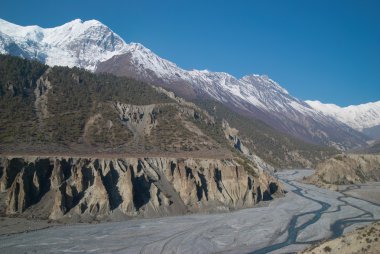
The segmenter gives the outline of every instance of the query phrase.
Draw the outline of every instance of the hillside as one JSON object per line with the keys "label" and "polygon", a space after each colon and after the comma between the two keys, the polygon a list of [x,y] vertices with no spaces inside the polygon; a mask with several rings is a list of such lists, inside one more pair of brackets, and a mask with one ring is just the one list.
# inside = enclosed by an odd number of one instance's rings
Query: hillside
{"label": "hillside", "polygon": [[370,143],[368,147],[363,149],[360,149],[356,151],[352,151],[356,153],[361,153],[376,154],[380,154],[380,140],[376,140],[376,141]]}
{"label": "hillside", "polygon": [[380,222],[376,222],[361,228],[355,230],[336,239],[330,240],[311,247],[299,253],[302,254],[324,254],[328,253],[333,254],[338,254],[342,253],[349,254],[378,254],[380,247]]}
{"label": "hillside", "polygon": [[92,153],[116,153],[142,154],[194,152],[205,155],[224,154],[228,157],[227,143],[222,139],[217,141],[212,138],[213,132],[218,131],[222,132],[221,127],[216,128],[212,119],[194,105],[181,105],[148,85],[131,79],[117,77],[110,75],[95,75],[87,71],[75,68],[57,67],[50,68],[37,62],[32,62],[9,56],[0,56],[0,109],[0,121],[1,125],[0,140],[0,151],[10,153],[14,152],[37,153],[59,153],[72,152],[81,154]]}
{"label": "hillside", "polygon": [[335,149],[317,145],[314,145],[280,132],[272,128],[260,120],[239,114],[231,110],[219,102],[210,100],[200,100],[196,102],[202,108],[203,108],[218,121],[226,119],[230,126],[239,130],[239,135],[243,144],[252,152],[271,164],[278,168],[301,167],[313,167],[319,162],[337,153]]}
{"label": "hillside", "polygon": [[380,181],[380,155],[356,154],[339,154],[317,165],[315,174],[307,178],[305,181],[319,186],[326,187],[345,184],[355,184],[364,183],[370,181]]}
{"label": "hillside", "polygon": [[132,79],[105,74],[94,74],[77,68],[57,67],[49,67],[40,63],[2,55],[0,59],[0,80],[1,84],[0,111],[1,130],[0,137],[0,152],[11,154],[72,154],[83,155],[96,153],[106,155],[128,154],[133,155],[183,155],[183,153],[198,157],[227,157],[236,156],[237,150],[231,151],[231,147],[227,141],[222,126],[223,119],[227,120],[232,126],[240,131],[241,139],[251,152],[277,167],[293,167],[298,166],[309,167],[327,156],[334,154],[334,150],[311,145],[280,133],[258,120],[252,120],[233,112],[220,103],[213,101],[201,101],[187,102],[163,90],[158,89]]}

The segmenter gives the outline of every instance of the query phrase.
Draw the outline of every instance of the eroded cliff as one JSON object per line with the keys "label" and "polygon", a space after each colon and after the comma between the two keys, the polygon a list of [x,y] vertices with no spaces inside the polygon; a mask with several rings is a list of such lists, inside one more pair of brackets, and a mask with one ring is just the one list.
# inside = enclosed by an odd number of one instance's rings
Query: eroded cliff
{"label": "eroded cliff", "polygon": [[370,181],[380,181],[380,155],[374,155],[346,154],[342,154],[333,157],[317,165],[315,174],[305,179],[305,182],[314,184],[321,187],[333,188],[337,185],[348,184],[358,184]]}
{"label": "eroded cliff", "polygon": [[275,193],[282,193],[281,187],[276,180],[261,170],[257,169],[247,172],[237,160],[209,159],[146,158],[120,158],[106,159],[59,157],[42,158],[38,157],[7,157],[0,160],[0,169],[1,211],[2,215],[33,217],[64,221],[84,221],[125,218],[130,217],[150,217],[179,214],[191,212],[225,211],[238,208],[251,207],[263,200],[270,200]]}

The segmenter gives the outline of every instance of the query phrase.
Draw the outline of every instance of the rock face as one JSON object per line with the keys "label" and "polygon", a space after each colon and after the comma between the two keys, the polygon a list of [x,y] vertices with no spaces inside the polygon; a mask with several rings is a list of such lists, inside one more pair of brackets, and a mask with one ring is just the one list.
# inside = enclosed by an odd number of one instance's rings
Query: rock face
{"label": "rock face", "polygon": [[273,194],[282,192],[281,187],[276,180],[261,170],[257,170],[250,174],[236,160],[202,159],[147,158],[98,159],[88,158],[69,158],[57,157],[43,158],[35,157],[13,158],[9,157],[0,159],[0,188],[4,198],[0,201],[5,209],[0,213],[7,215],[45,218],[64,221],[85,221],[131,217],[137,216],[146,217],[180,214],[191,212],[223,211],[240,208],[251,207],[261,201],[272,199]]}
{"label": "rock face", "polygon": [[309,177],[306,181],[320,186],[328,185],[353,184],[363,183],[367,181],[380,181],[380,155],[367,155],[349,154],[347,155],[338,155],[323,162],[317,165],[315,174]]}
{"label": "rock face", "polygon": [[230,127],[229,123],[225,120],[223,119],[222,123],[222,127],[225,137],[229,142],[231,146],[232,146],[246,157],[252,163],[265,171],[271,175],[275,172],[275,168],[269,164],[265,162],[259,157],[250,151],[243,143],[239,135],[239,131],[235,128]]}
{"label": "rock face", "polygon": [[230,141],[235,149],[236,149],[245,155],[252,155],[247,147],[244,146],[239,136],[238,137],[239,132],[237,129],[233,128],[230,127],[228,122],[225,120],[223,120],[222,123],[222,128],[224,132],[226,139]]}
{"label": "rock face", "polygon": [[125,104],[118,102],[114,103],[114,107],[119,114],[120,120],[124,122],[130,129],[133,133],[137,133],[141,135],[149,135],[152,128],[156,127],[157,121],[157,110],[154,105],[135,105]]}
{"label": "rock face", "polygon": [[51,70],[49,67],[45,73],[45,74],[40,77],[37,81],[36,83],[36,87],[34,91],[35,98],[35,107],[37,116],[39,120],[39,123],[42,123],[43,120],[49,117],[48,107],[47,102],[48,104],[48,93],[52,86],[48,78],[48,74]]}

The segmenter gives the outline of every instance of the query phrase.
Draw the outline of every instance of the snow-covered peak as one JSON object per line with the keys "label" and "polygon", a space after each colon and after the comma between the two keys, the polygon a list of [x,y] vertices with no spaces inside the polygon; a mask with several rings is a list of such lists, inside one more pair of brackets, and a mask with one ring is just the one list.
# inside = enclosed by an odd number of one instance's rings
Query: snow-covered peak
{"label": "snow-covered peak", "polygon": [[64,24],[60,26],[57,27],[68,26],[75,26],[75,25],[83,23],[83,20],[79,18],[75,19]]}
{"label": "snow-covered peak", "polygon": [[0,32],[7,35],[11,37],[14,37],[21,40],[29,39],[30,40],[41,40],[41,37],[43,37],[42,33],[43,29],[40,27],[35,25],[29,26],[21,26],[14,24],[2,19],[0,19]]}
{"label": "snow-covered peak", "polygon": [[341,107],[337,105],[333,104],[325,104],[319,101],[309,101],[304,101],[308,104],[313,108],[319,111],[328,116],[333,117],[355,129],[361,131],[366,128],[370,128],[375,126],[380,125],[380,101],[357,105],[353,105],[345,107]]}
{"label": "snow-covered peak", "polygon": [[191,71],[196,71],[200,73],[204,73],[207,74],[211,72],[207,69],[199,70],[194,69]]}
{"label": "snow-covered peak", "polygon": [[175,64],[165,59],[161,58],[154,53],[152,51],[141,44],[132,42],[126,45],[126,51],[131,58],[131,60],[134,65],[139,67],[139,71],[144,72],[148,70],[152,71],[158,77],[162,79],[167,79],[173,77],[173,76],[184,75],[185,71],[180,68]]}
{"label": "snow-covered peak", "polygon": [[325,104],[317,100],[314,101],[310,100],[308,100],[304,101],[312,107],[317,109],[322,108],[326,111],[334,112],[335,111],[342,109],[342,108],[337,105],[333,104]]}
{"label": "snow-covered peak", "polygon": [[289,94],[287,90],[282,87],[277,83],[271,79],[266,75],[262,75],[253,74],[249,75],[248,75],[241,78],[241,81],[255,85],[264,89],[273,89],[280,92],[285,94]]}
{"label": "snow-covered peak", "polygon": [[81,20],[83,19],[78,18],[64,24],[63,26],[75,26],[81,24],[88,27],[91,26],[106,26],[103,23],[95,19],[88,20],[86,21]]}
{"label": "snow-covered peak", "polygon": [[[76,19],[74,20],[57,27],[44,29],[44,33],[46,34],[47,38],[45,38],[45,42],[49,43],[50,42],[55,42],[56,44],[57,39],[62,39],[64,40],[71,37],[74,38],[82,35],[88,33],[89,29],[93,29],[94,28],[100,32],[104,30],[108,31],[112,31],[109,28],[100,22],[96,20],[93,20],[83,21],[80,19]],[[101,36],[101,34],[98,35]]]}
{"label": "snow-covered peak", "polygon": [[141,43],[132,42],[128,44],[128,48],[129,46],[130,50],[143,51],[144,51],[149,54],[152,54],[152,51],[141,44]]}
{"label": "snow-covered peak", "polygon": [[127,45],[124,40],[103,24],[96,20],[81,21],[79,18],[57,27],[51,28],[42,28],[38,26],[21,26],[13,24],[4,20],[0,20],[0,52],[24,57],[32,59],[37,59],[49,65],[57,65],[73,67],[74,66],[81,67],[93,71],[95,70],[96,66],[100,61],[104,61],[115,55],[127,52]]}

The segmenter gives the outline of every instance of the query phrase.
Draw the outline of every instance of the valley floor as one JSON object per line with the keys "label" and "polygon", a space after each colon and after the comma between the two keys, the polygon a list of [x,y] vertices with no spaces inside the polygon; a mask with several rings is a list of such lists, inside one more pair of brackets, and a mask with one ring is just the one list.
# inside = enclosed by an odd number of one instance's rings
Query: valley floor
{"label": "valley floor", "polygon": [[[270,202],[269,206],[242,210],[228,213],[206,215],[202,214],[151,219],[132,220],[128,221],[97,224],[87,224],[53,227],[41,230],[9,235],[0,235],[0,253],[32,253],[44,251],[48,253],[78,252],[109,253],[232,253],[285,253],[299,251],[323,239],[339,236],[343,233],[351,231],[357,227],[380,219],[380,206],[374,202],[370,202],[363,199],[364,191],[350,189],[345,192],[340,193],[297,182],[295,181],[313,173],[313,170],[290,170],[279,172],[277,176],[284,184],[288,192],[285,197]],[[379,192],[379,184],[365,185],[365,191],[375,190]],[[356,190],[358,194],[357,198],[353,197]]]}
{"label": "valley floor", "polygon": [[[32,220],[24,218],[16,218],[0,217],[0,236],[7,236],[15,234],[25,233],[38,230],[54,227],[62,226],[62,224],[55,223],[49,222],[46,220]],[[0,246],[1,248],[1,243]]]}

